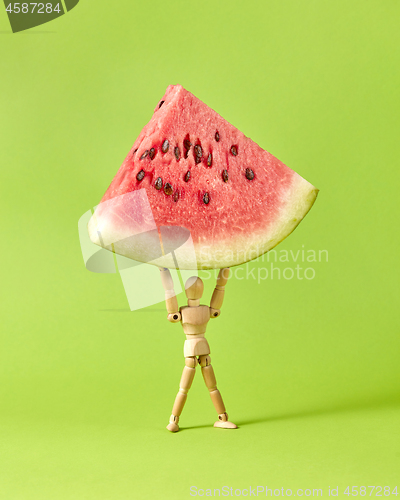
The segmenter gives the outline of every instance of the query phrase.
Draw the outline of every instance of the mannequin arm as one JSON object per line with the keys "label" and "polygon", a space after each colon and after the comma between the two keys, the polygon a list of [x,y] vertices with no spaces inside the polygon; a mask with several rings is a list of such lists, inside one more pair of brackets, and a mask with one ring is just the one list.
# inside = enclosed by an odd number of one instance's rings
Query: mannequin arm
{"label": "mannequin arm", "polygon": [[173,280],[170,271],[166,268],[160,268],[160,273],[161,279],[165,292],[165,298],[166,306],[168,314],[167,319],[171,322],[175,323],[181,321],[181,314],[179,310],[178,302],[175,294]]}
{"label": "mannequin arm", "polygon": [[212,296],[210,304],[210,317],[215,318],[219,316],[223,301],[224,300],[225,286],[228,280],[230,273],[230,268],[225,268],[220,270],[219,275],[218,273],[217,283]]}

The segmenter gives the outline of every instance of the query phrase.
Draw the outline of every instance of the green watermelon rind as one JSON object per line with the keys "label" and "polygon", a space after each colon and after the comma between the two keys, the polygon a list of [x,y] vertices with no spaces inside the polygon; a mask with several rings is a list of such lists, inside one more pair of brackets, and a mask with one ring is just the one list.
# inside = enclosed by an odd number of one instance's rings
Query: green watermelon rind
{"label": "green watermelon rind", "polygon": [[[175,255],[168,254],[151,261],[148,260],[148,253],[146,249],[159,245],[159,241],[149,234],[148,240],[143,242],[141,248],[133,247],[128,233],[125,238],[106,244],[99,239],[99,228],[103,225],[97,216],[95,212],[88,224],[89,235],[92,242],[108,250],[136,261],[173,269],[192,270],[196,269],[203,270],[238,266],[259,257],[275,247],[293,232],[314,204],[319,190],[299,175],[294,172],[293,181],[282,197],[279,214],[265,230],[253,235],[245,234],[242,241],[240,237],[233,238],[228,241],[220,241],[216,244],[211,241],[197,242],[195,246],[189,241],[176,250]],[[194,261],[194,252],[197,257]],[[103,235],[106,239],[108,235]]]}
{"label": "green watermelon rind", "polygon": [[[277,232],[275,239],[268,240],[271,245],[264,253],[274,248],[293,232],[310,210],[315,202],[320,190],[316,188],[300,176],[296,176],[295,181],[292,185],[293,192],[297,193],[290,199],[291,203],[287,202],[286,209],[282,210],[282,215],[281,220],[284,216],[287,220],[287,224],[281,226],[281,230]],[[279,227],[279,218],[275,224]]]}
{"label": "green watermelon rind", "polygon": [[[188,91],[178,85],[169,86],[148,124],[143,129],[117,174],[114,178],[88,225],[90,239],[98,245],[135,261],[152,264],[161,267],[187,269],[212,269],[236,266],[255,259],[274,248],[294,230],[311,208],[319,191],[299,175],[259,146]],[[183,146],[188,136],[193,140],[200,141],[205,151],[210,151],[212,165],[193,166],[193,158],[186,155],[180,162],[180,155],[175,159],[172,141]],[[176,190],[173,197],[155,189],[153,177],[170,181]],[[176,229],[183,226],[191,232],[191,237],[184,244]],[[240,156],[238,160],[228,153],[230,144],[239,145]],[[171,143],[168,154],[162,155],[160,151],[162,141],[168,137]],[[229,169],[229,184],[222,182],[222,169]],[[197,173],[188,185],[185,176],[188,169],[193,172]],[[244,167],[257,175],[254,180],[244,176]],[[212,193],[210,205],[201,198],[205,191]],[[223,133],[224,140],[216,139],[215,130]],[[146,156],[153,149],[153,156]]]}
{"label": "green watermelon rind", "polygon": [[[205,248],[196,248],[196,254],[198,261],[203,263],[197,269],[212,269],[237,266],[256,259],[275,247],[291,234],[307,214],[313,205],[317,197],[319,190],[299,175],[295,173],[293,180],[284,197],[287,201],[283,203],[278,216],[275,218],[274,223],[268,226],[268,229],[253,237],[250,243],[248,233],[245,237],[247,242],[245,250],[239,238],[233,239],[228,242],[213,246],[213,251],[207,260]],[[222,254],[226,255],[224,260],[220,260],[215,257]],[[233,258],[227,257],[233,254]]]}

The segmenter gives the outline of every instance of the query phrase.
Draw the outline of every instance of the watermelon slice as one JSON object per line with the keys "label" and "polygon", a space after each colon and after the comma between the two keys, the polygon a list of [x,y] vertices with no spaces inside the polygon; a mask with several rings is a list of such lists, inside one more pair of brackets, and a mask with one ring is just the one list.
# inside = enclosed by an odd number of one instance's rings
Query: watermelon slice
{"label": "watermelon slice", "polygon": [[[89,223],[88,229],[91,240],[98,245],[140,262],[147,262],[163,267],[187,269],[205,269],[231,267],[256,258],[274,247],[291,233],[311,208],[319,190],[250,139],[180,85],[168,87],[165,94],[157,105],[152,118],[142,131],[102,199]],[[170,253],[181,245],[179,263]],[[189,238],[191,245],[184,245]]]}

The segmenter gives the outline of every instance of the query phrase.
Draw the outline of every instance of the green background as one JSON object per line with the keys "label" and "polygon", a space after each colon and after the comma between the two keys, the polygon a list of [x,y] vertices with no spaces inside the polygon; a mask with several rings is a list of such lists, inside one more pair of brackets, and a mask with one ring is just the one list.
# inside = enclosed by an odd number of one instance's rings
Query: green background
{"label": "green background", "polygon": [[[392,0],[333,1],[180,1],[82,0],[73,11],[43,26],[12,35],[5,10],[0,12],[1,272],[0,499],[190,499],[189,488],[256,487],[303,489],[339,487],[340,497],[347,485],[397,485],[400,463],[399,264],[398,196],[399,174],[400,2]],[[296,231],[278,247],[295,252],[300,249],[328,250],[329,261],[314,264],[314,280],[230,280],[221,318],[209,325],[208,335],[217,379],[231,419],[241,427],[236,432],[213,429],[215,413],[198,372],[181,419],[182,431],[174,435],[165,431],[183,365],[181,326],[168,323],[163,303],[131,313],[119,275],[92,274],[84,268],[77,232],[78,217],[97,204],[168,84],[180,83],[266,149],[321,189],[316,204]],[[205,280],[205,300],[212,294],[214,279]]]}

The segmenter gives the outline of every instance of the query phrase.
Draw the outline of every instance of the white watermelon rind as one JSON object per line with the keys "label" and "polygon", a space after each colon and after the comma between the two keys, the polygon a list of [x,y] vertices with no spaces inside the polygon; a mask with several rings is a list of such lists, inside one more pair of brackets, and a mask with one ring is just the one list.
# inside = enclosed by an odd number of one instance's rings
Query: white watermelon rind
{"label": "white watermelon rind", "polygon": [[[170,253],[154,260],[149,261],[148,250],[154,248],[160,242],[149,234],[147,241],[145,234],[139,247],[129,239],[129,234],[123,235],[119,234],[113,242],[113,232],[106,234],[104,230],[110,224],[95,212],[88,224],[88,230],[91,241],[97,245],[136,261],[173,269],[191,270],[198,269],[217,269],[237,266],[257,258],[275,247],[293,232],[314,204],[319,190],[295,172],[291,184],[280,196],[280,209],[273,222],[266,222],[266,227],[251,235],[244,232],[242,236],[236,236],[226,241],[206,241],[193,243],[192,237],[184,244],[176,249],[174,256]],[[99,238],[99,228],[102,228],[103,238]]]}
{"label": "white watermelon rind", "polygon": [[217,269],[225,267],[232,267],[246,263],[259,257],[275,247],[291,234],[307,214],[316,200],[319,190],[295,172],[290,186],[281,196],[281,208],[273,223],[268,225],[267,229],[251,236],[245,234],[241,237],[237,237],[225,242],[220,242],[211,246],[206,243],[196,247],[196,256],[199,264],[198,269]]}

